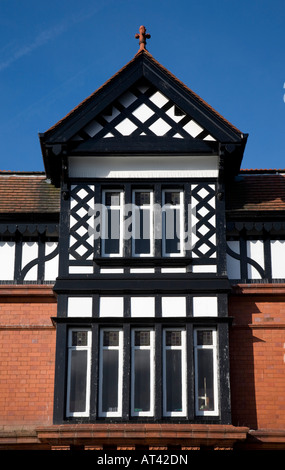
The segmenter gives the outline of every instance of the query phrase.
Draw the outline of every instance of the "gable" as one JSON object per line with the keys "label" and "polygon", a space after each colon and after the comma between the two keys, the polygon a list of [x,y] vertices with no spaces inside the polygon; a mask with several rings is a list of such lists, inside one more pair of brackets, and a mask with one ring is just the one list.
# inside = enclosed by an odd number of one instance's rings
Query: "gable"
{"label": "gable", "polygon": [[159,154],[216,155],[220,150],[220,143],[231,144],[231,160],[236,153],[238,168],[247,137],[218,113],[156,61],[147,51],[142,50],[131,61],[107,82],[59,122],[40,137],[46,172],[54,182],[55,174],[61,171],[59,161],[63,153],[70,156],[74,155],[139,154]]}

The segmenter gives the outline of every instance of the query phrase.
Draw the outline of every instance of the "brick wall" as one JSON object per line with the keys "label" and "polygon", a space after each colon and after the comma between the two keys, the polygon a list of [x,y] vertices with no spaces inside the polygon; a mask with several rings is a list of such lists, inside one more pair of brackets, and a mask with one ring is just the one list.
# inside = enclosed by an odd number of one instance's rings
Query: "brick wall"
{"label": "brick wall", "polygon": [[56,316],[56,303],[50,287],[35,286],[30,289],[26,287],[13,287],[1,286],[0,293],[0,388],[0,428],[24,427],[41,424],[52,424],[53,414],[53,397],[55,350],[55,329],[50,318]]}
{"label": "brick wall", "polygon": [[260,287],[245,290],[242,295],[235,295],[230,298],[229,305],[229,315],[234,318],[230,333],[231,386],[232,404],[232,416],[233,424],[237,426],[247,426],[253,429],[285,429],[285,296],[283,296],[279,286],[276,290],[268,295],[268,289]]}

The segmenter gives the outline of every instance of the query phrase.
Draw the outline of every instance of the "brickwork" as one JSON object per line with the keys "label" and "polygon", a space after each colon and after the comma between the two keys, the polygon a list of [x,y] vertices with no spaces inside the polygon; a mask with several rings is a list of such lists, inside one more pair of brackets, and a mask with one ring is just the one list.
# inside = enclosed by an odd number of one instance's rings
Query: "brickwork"
{"label": "brickwork", "polygon": [[232,404],[232,419],[234,425],[247,426],[253,429],[266,429],[285,430],[285,424],[285,298],[282,294],[268,296],[266,289],[262,292],[261,286],[257,295],[250,295],[249,291],[245,296],[232,296],[229,302],[229,315],[234,318],[230,333],[231,384]]}
{"label": "brickwork", "polygon": [[[55,329],[50,318],[56,316],[56,304],[52,295],[47,299],[46,292],[41,296],[12,296],[3,300],[0,295],[0,352],[0,375],[1,379],[0,408],[1,412],[0,429],[16,428],[47,424],[52,424],[53,414],[53,396],[55,352]],[[11,292],[6,287],[5,296]]]}

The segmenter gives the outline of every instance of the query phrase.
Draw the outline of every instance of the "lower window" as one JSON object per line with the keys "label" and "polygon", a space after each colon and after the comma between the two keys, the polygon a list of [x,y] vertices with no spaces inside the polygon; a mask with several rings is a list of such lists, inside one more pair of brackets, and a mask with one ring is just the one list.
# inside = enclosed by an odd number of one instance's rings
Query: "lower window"
{"label": "lower window", "polygon": [[[91,408],[99,417],[105,418],[130,416],[137,417],[155,417],[155,403],[161,408],[163,417],[187,417],[189,400],[195,403],[195,416],[215,416],[219,415],[218,402],[217,333],[214,328],[194,328],[194,351],[188,350],[188,354],[194,357],[194,373],[187,374],[187,352],[186,328],[163,328],[161,338],[155,338],[155,328],[132,328],[130,338],[125,341],[123,328],[100,328],[99,340],[93,361],[97,366],[93,370],[98,370],[98,379],[94,378],[92,382],[97,384],[97,411],[94,410],[95,404],[90,402],[91,366],[91,329],[71,328],[68,333],[67,405],[66,412],[67,417],[89,417]],[[195,397],[188,391],[195,388]],[[191,384],[192,376],[195,380],[195,387]],[[130,410],[127,404],[130,400]]]}

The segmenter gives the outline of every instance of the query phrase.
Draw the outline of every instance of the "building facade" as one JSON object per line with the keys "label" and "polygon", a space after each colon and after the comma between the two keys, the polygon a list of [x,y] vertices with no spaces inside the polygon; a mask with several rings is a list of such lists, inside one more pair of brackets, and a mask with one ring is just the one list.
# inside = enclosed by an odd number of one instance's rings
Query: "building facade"
{"label": "building facade", "polygon": [[171,449],[260,449],[285,447],[284,349],[285,303],[285,267],[284,172],[240,170],[247,137],[169,72],[143,46],[133,59],[98,90],[40,137],[45,174],[1,172],[0,277],[2,410],[0,448]]}

